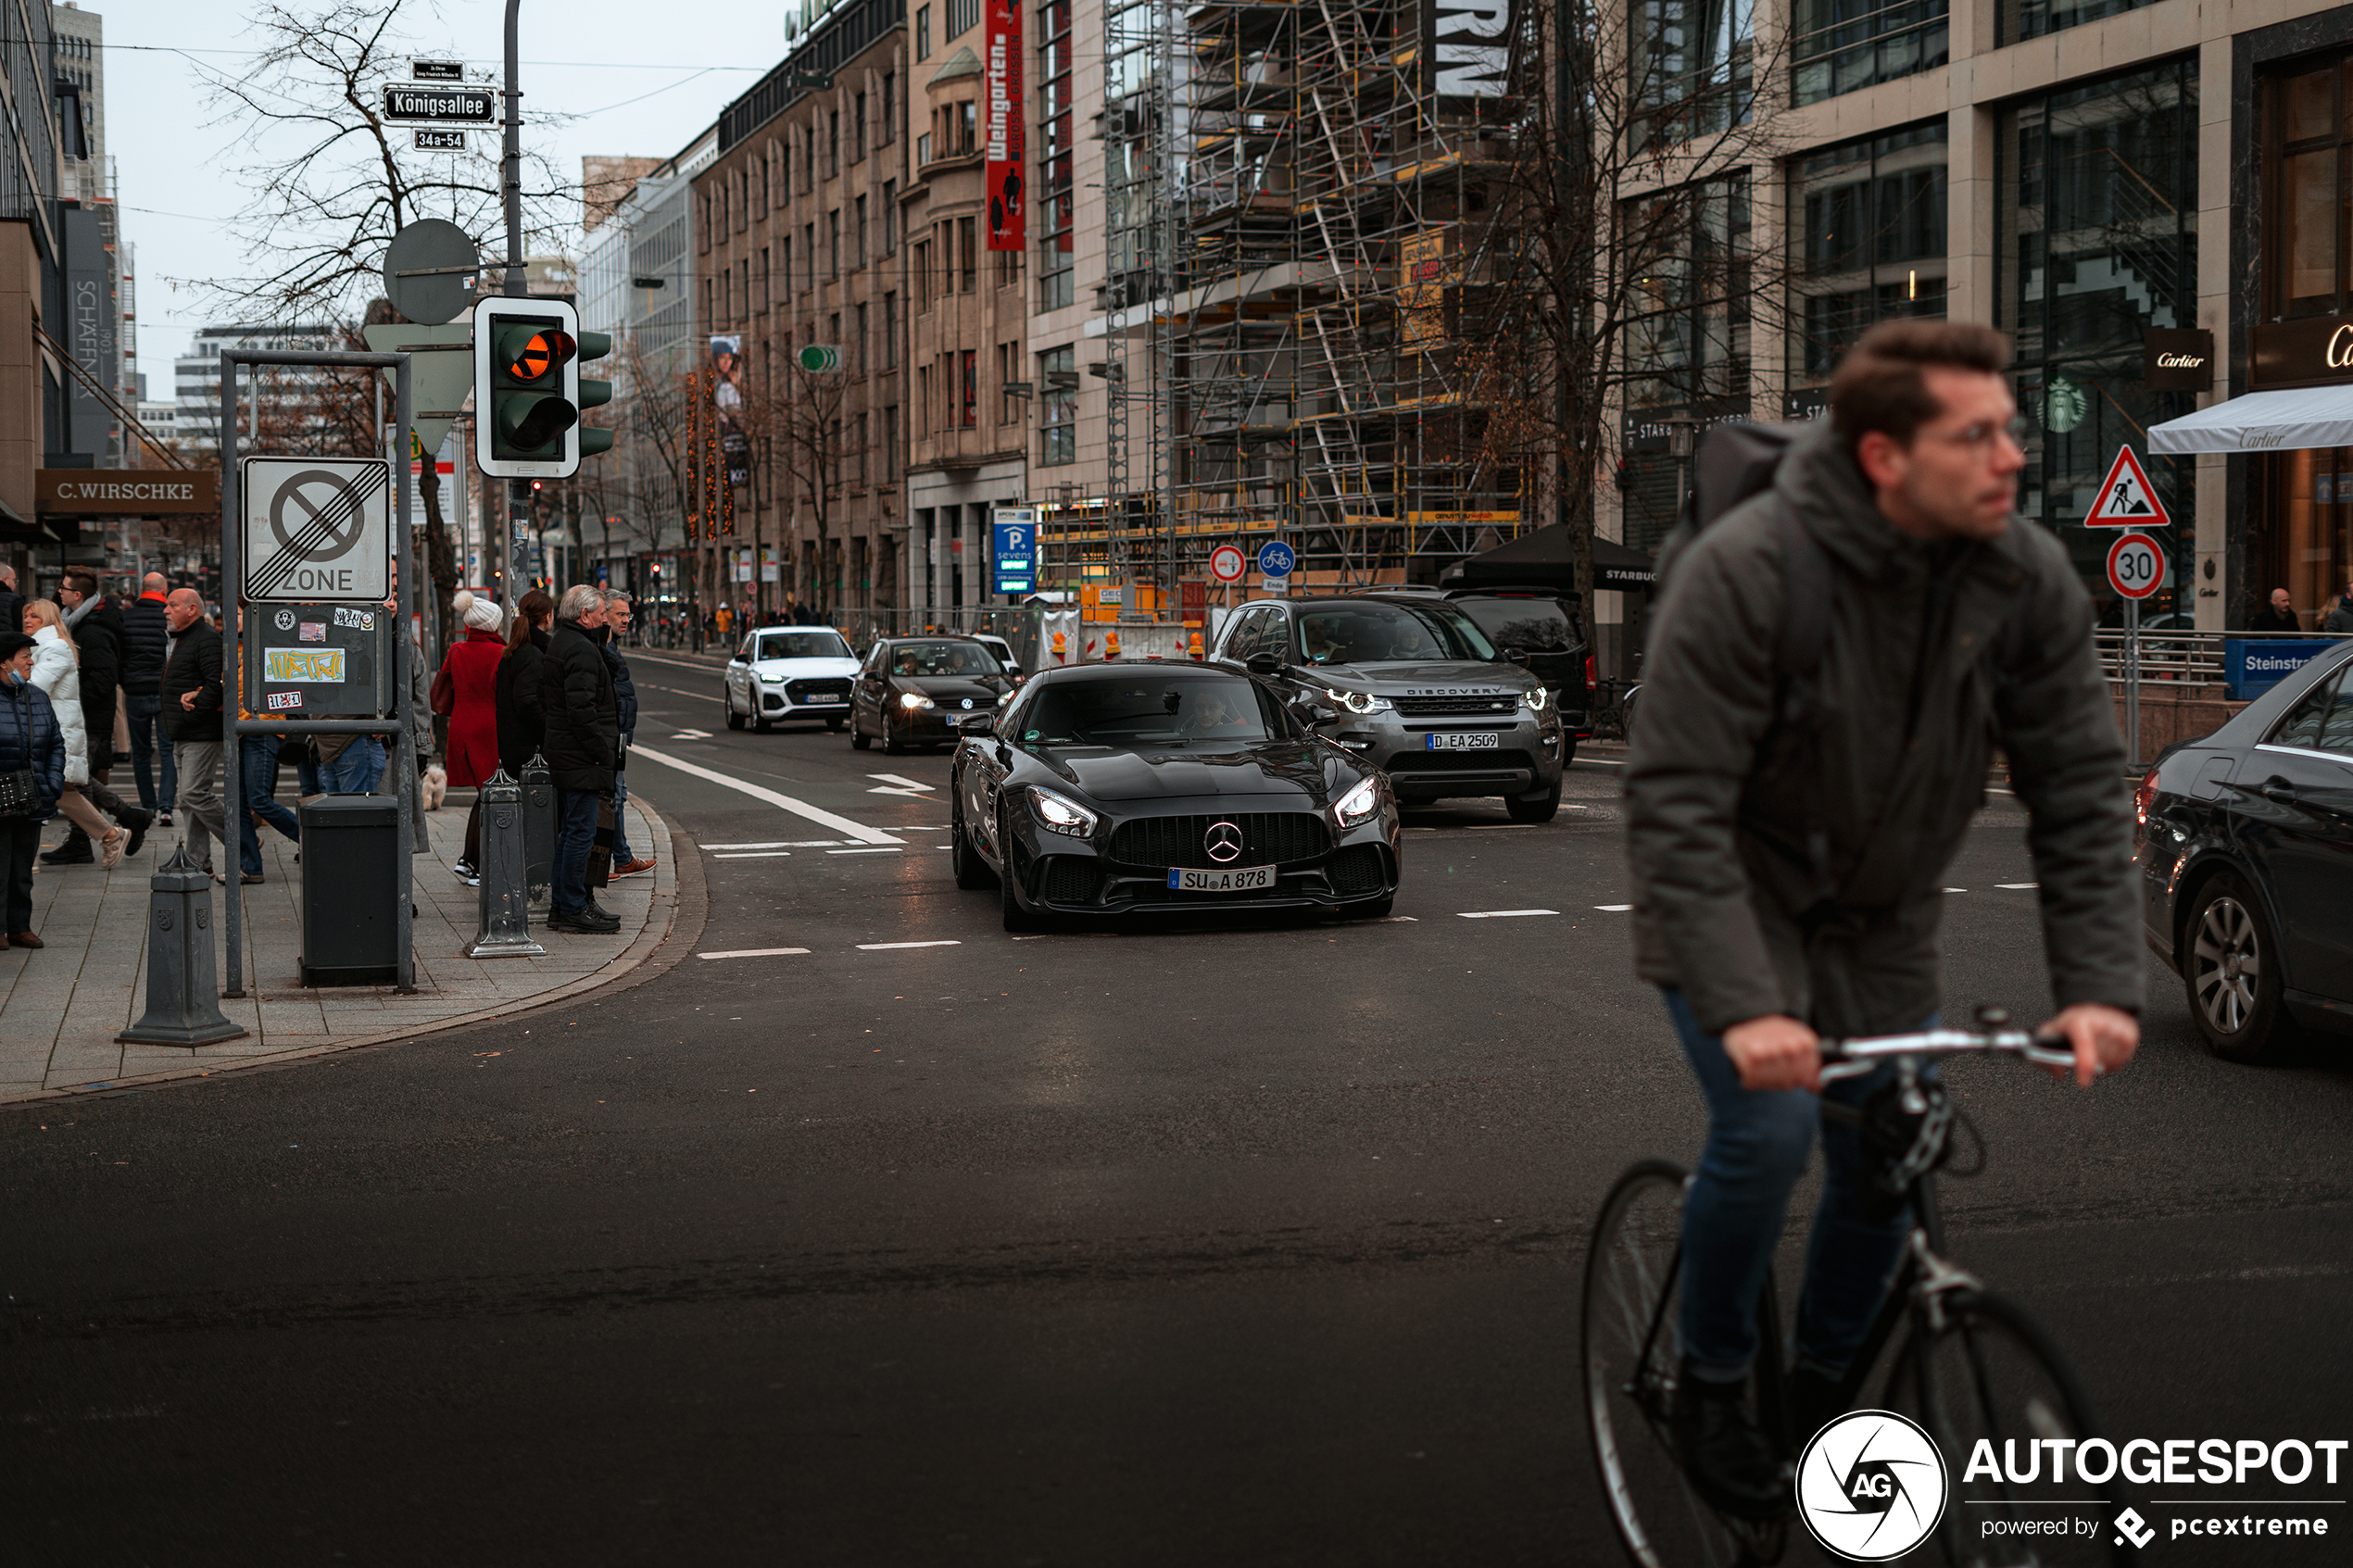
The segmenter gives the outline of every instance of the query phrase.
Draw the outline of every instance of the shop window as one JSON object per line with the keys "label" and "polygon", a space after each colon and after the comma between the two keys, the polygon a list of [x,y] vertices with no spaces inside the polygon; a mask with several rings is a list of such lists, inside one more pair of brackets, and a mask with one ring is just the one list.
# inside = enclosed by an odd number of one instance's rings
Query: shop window
{"label": "shop window", "polygon": [[1893,317],[1944,315],[1946,274],[1947,154],[1945,122],[1937,120],[1809,152],[1790,163],[1793,292],[1801,332],[1790,370],[1796,380],[1825,380],[1845,346],[1876,321]]}

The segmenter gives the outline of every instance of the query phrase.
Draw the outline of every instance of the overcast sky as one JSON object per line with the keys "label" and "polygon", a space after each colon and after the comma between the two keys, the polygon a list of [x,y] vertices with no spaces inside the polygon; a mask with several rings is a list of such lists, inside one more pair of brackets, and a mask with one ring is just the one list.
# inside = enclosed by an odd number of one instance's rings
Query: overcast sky
{"label": "overcast sky", "polygon": [[[246,200],[230,170],[242,160],[237,126],[208,124],[215,117],[195,64],[232,72],[253,47],[241,0],[195,5],[187,0],[82,0],[105,23],[107,143],[116,167],[124,235],[137,246],[139,360],[152,396],[171,396],[171,362],[208,319],[192,283],[249,270],[223,220]],[[573,180],[586,154],[666,156],[679,150],[785,52],[784,4],[761,0],[523,0],[519,46],[527,137],[535,109],[579,117],[557,132],[538,133],[543,147]],[[496,71],[502,57],[503,0],[445,0],[436,6],[412,2],[402,12],[419,52]],[[497,150],[496,127],[474,132],[475,144]]]}

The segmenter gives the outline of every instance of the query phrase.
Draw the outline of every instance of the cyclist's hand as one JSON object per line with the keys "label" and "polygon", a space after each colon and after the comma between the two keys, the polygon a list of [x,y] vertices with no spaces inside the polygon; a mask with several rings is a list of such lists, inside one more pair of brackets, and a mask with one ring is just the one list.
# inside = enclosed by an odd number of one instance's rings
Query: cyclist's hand
{"label": "cyclist's hand", "polygon": [[1801,1021],[1785,1015],[1769,1015],[1743,1022],[1727,1029],[1722,1038],[1724,1048],[1739,1073],[1744,1088],[1759,1091],[1777,1091],[1800,1088],[1818,1091],[1820,1060],[1818,1035]]}
{"label": "cyclist's hand", "polygon": [[2089,1088],[2099,1073],[2116,1071],[2132,1060],[2139,1040],[2138,1021],[2130,1013],[2103,1004],[2085,1003],[2070,1006],[2044,1025],[2040,1033],[2063,1036],[2072,1047],[2075,1059],[2074,1074],[2079,1085]]}

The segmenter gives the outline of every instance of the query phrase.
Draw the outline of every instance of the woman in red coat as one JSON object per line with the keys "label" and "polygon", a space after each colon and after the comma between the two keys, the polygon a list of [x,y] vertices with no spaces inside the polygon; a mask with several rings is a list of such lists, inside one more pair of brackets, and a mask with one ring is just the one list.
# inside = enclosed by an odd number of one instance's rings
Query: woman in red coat
{"label": "woman in red coat", "polygon": [[[506,643],[498,633],[503,615],[496,602],[461,590],[452,600],[453,616],[466,628],[463,638],[450,646],[443,669],[455,693],[445,747],[449,784],[451,787],[478,789],[497,770],[499,760],[495,697],[496,675]],[[468,822],[463,854],[454,870],[470,885],[479,885],[480,802],[478,795]]]}

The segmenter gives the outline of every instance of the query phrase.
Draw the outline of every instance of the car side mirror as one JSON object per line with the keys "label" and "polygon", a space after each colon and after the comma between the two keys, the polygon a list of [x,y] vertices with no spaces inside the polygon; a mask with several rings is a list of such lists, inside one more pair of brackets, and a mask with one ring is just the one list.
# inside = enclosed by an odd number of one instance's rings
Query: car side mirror
{"label": "car side mirror", "polygon": [[992,734],[996,722],[996,715],[992,713],[975,713],[961,716],[957,722],[958,732],[963,735],[978,737]]}
{"label": "car side mirror", "polygon": [[1268,678],[1279,675],[1283,668],[1280,660],[1271,653],[1261,652],[1251,655],[1245,661],[1244,668],[1253,676]]}
{"label": "car side mirror", "polygon": [[1023,674],[1022,667],[1014,663],[1007,662],[1002,667],[1005,672],[1010,676],[1018,680]]}
{"label": "car side mirror", "polygon": [[745,663],[749,662],[746,655],[739,651],[732,655],[729,663]]}
{"label": "car side mirror", "polygon": [[1527,668],[1529,663],[1529,655],[1522,649],[1514,648],[1506,650],[1506,659],[1516,667]]}

